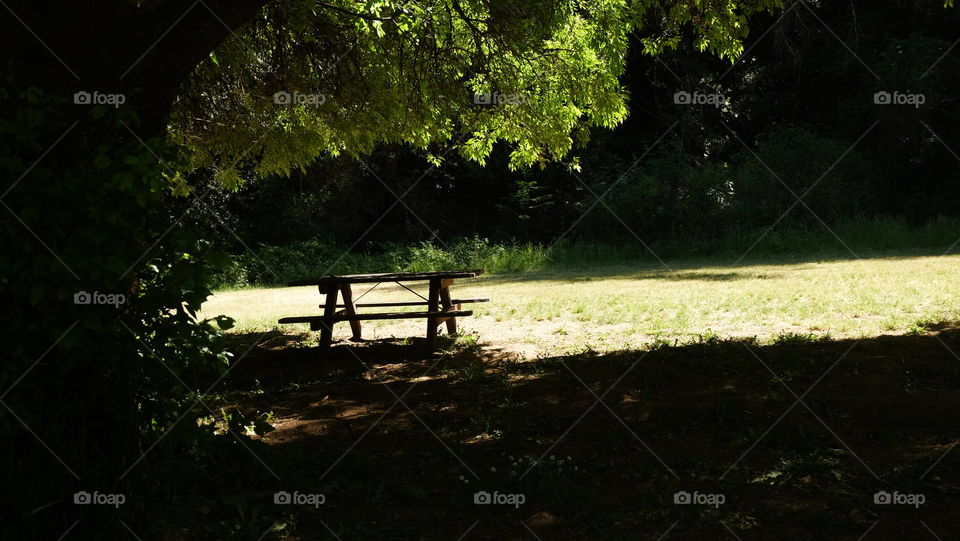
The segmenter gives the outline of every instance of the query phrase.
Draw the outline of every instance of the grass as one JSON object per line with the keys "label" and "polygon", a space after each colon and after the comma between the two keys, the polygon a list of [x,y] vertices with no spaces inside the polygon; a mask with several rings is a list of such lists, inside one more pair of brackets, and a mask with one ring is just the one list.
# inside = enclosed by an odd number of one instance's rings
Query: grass
{"label": "grass", "polygon": [[[225,313],[238,321],[230,339],[238,358],[217,394],[206,397],[213,411],[230,411],[240,431],[253,424],[252,457],[243,454],[228,468],[247,467],[240,494],[228,485],[209,487],[188,525],[226,524],[249,539],[522,539],[635,539],[744,539],[870,539],[954,538],[960,531],[954,508],[959,497],[955,415],[960,395],[960,330],[943,323],[960,320],[960,256],[898,251],[858,259],[793,257],[734,266],[720,259],[667,260],[668,269],[651,262],[565,266],[458,281],[454,296],[490,296],[490,303],[472,305],[476,316],[461,319],[461,333],[437,355],[425,355],[405,338],[423,335],[423,321],[364,322],[365,338],[401,337],[317,351],[316,335],[303,326],[276,326],[278,317],[318,312],[321,298],[314,288],[252,288],[217,292],[205,306],[205,317]],[[273,505],[274,490],[325,494],[322,507]],[[923,495],[928,503],[918,508],[875,504],[878,490]],[[679,491],[724,496],[723,505],[674,505]],[[477,491],[524,496],[519,505],[476,505]],[[364,300],[410,299],[410,292],[386,284],[369,292]],[[177,536],[206,539],[207,531],[187,526]],[[350,327],[340,324],[334,337],[347,339]]]}
{"label": "grass", "polygon": [[[728,267],[717,261],[668,261],[671,271],[656,263],[622,264],[485,276],[472,280],[463,280],[454,285],[455,296],[490,297],[490,303],[470,305],[475,317],[461,319],[462,330],[479,334],[479,341],[510,348],[529,356],[617,350],[660,342],[684,342],[701,337],[755,337],[766,343],[783,336],[808,335],[841,338],[924,332],[927,322],[960,319],[960,256],[924,256],[898,252],[864,259],[794,260]],[[277,326],[279,317],[319,313],[320,296],[313,287],[298,288],[254,288],[218,291],[204,307],[203,316],[226,314],[236,319],[236,333],[255,333],[280,328],[287,332],[305,332],[306,325]],[[417,320],[364,322],[365,338],[423,336],[423,322]],[[370,292],[363,300],[396,300],[413,298],[409,292],[386,284]],[[343,323],[335,329],[335,338],[349,337],[349,327]],[[355,297],[366,290],[362,286],[355,289]],[[425,286],[414,288],[425,296]]]}
{"label": "grass", "polygon": [[[954,505],[959,496],[955,417],[960,379],[960,367],[950,351],[960,350],[960,335],[955,328],[933,333],[839,341],[789,335],[762,346],[753,340],[725,340],[710,334],[680,345],[659,344],[647,350],[581,354],[522,361],[501,353],[479,350],[468,336],[437,358],[419,356],[395,342],[333,348],[324,354],[307,348],[258,348],[235,367],[214,406],[260,413],[275,429],[254,440],[257,459],[240,454],[252,471],[271,469],[278,477],[247,478],[237,498],[215,500],[197,518],[197,524],[230,524],[249,539],[665,539],[743,539],[886,539],[955,538],[960,528]],[[274,490],[325,494],[322,507],[273,505]],[[927,504],[917,507],[875,504],[874,495],[881,490],[924,495]],[[722,505],[675,505],[678,491],[724,496]],[[476,505],[477,491],[523,496],[517,505]],[[178,538],[207,538],[193,531],[183,528]],[[795,392],[805,397],[798,407]]]}

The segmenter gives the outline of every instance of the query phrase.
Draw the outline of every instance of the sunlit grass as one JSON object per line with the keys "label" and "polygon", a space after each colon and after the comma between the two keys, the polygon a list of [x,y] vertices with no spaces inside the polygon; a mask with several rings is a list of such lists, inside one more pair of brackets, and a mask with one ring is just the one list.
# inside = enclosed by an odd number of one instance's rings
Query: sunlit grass
{"label": "sunlit grass", "polygon": [[[920,257],[914,256],[737,266],[667,262],[673,270],[657,265],[621,265],[481,277],[454,284],[454,297],[489,297],[492,302],[463,306],[474,311],[474,317],[461,319],[462,330],[478,332],[481,341],[522,350],[529,355],[586,350],[607,351],[648,344],[658,339],[684,342],[706,333],[722,337],[755,336],[763,342],[787,333],[856,337],[917,332],[918,322],[960,319],[960,256]],[[237,319],[237,332],[259,332],[277,328],[304,330],[306,326],[277,326],[276,321],[283,316],[318,314],[322,297],[311,287],[220,291],[205,305],[204,316],[224,313]],[[363,323],[365,338],[423,336],[425,324],[421,319]],[[369,293],[363,300],[416,300],[411,293],[386,283]],[[349,325],[337,325],[336,338],[349,337]],[[369,287],[361,284],[354,289],[355,298]],[[425,296],[425,284],[413,288]]]}

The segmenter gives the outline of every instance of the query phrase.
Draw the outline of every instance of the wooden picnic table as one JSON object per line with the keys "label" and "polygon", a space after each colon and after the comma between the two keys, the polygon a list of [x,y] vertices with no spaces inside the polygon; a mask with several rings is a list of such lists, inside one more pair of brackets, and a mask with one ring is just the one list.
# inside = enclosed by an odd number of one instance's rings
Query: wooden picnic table
{"label": "wooden picnic table", "polygon": [[[335,322],[349,321],[354,340],[361,340],[362,320],[423,318],[427,320],[426,338],[428,347],[431,352],[436,350],[437,340],[437,327],[442,323],[446,323],[448,333],[452,334],[457,332],[456,317],[472,316],[472,311],[460,309],[463,303],[486,302],[490,299],[453,299],[450,293],[450,287],[458,278],[471,278],[482,274],[483,270],[462,270],[454,271],[361,274],[329,276],[288,282],[288,286],[317,286],[320,293],[325,296],[322,315],[288,317],[280,319],[279,323],[309,323],[312,330],[321,330],[321,347],[328,347],[332,341],[332,329]],[[368,291],[362,294],[358,300],[381,284],[393,282],[420,297],[421,301],[360,303],[354,300],[352,284],[375,284]],[[366,307],[398,307],[402,306],[426,306],[426,311],[404,312],[359,313],[356,309]],[[429,281],[428,296],[424,297],[404,284]],[[338,304],[338,297],[342,298],[342,303]]]}

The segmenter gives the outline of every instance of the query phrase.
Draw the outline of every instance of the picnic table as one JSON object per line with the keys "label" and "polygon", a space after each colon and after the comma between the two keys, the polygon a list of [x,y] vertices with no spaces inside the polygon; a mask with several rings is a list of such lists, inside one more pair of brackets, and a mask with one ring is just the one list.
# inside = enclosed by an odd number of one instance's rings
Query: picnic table
{"label": "picnic table", "polygon": [[[295,323],[309,323],[311,330],[321,330],[321,348],[331,345],[333,324],[347,320],[351,326],[353,340],[361,340],[361,321],[372,320],[423,318],[427,320],[426,340],[430,352],[437,350],[437,327],[445,322],[449,334],[457,333],[456,317],[472,316],[473,311],[460,309],[462,304],[489,301],[485,298],[455,299],[451,296],[450,287],[456,279],[477,277],[483,270],[361,274],[329,276],[288,282],[289,287],[317,286],[320,294],[325,296],[322,315],[286,317],[279,320],[280,324]],[[389,282],[395,283],[422,299],[418,301],[359,303],[362,297],[380,285]],[[358,308],[375,307],[384,308],[426,305],[426,311],[398,312],[358,313]],[[404,284],[429,281],[428,296],[424,297]],[[374,284],[355,300],[352,289],[353,284]]]}

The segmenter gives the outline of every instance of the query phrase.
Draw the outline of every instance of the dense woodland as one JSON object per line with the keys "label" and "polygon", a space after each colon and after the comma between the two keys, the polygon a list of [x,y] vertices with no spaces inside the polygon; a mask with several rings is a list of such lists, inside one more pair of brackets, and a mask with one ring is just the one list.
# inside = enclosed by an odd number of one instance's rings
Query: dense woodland
{"label": "dense woodland", "polygon": [[[279,246],[310,240],[368,251],[385,242],[433,241],[445,244],[458,237],[478,236],[492,240],[548,243],[560,237],[583,242],[635,243],[633,232],[646,243],[672,241],[708,243],[725,234],[752,234],[776,223],[779,229],[818,229],[860,219],[896,219],[913,226],[960,214],[960,191],[956,190],[957,150],[949,146],[958,134],[960,56],[945,53],[954,45],[959,15],[931,2],[858,3],[825,1],[813,12],[807,6],[754,16],[750,27],[771,30],[734,63],[696,51],[691,44],[654,58],[641,53],[641,44],[634,40],[624,81],[629,92],[630,117],[619,127],[579,134],[578,144],[566,161],[514,172],[508,166],[509,144],[498,145],[485,168],[449,152],[440,167],[430,166],[424,152],[402,145],[384,145],[359,160],[347,156],[324,159],[303,170],[242,185],[238,192],[220,191],[212,198],[217,216],[197,214],[197,222],[218,230],[221,218],[243,241],[222,233],[224,247],[236,254],[259,244]],[[675,92],[721,94],[727,101],[720,105],[675,104]],[[874,93],[923,94],[922,104],[877,105]],[[815,184],[796,208],[780,219],[797,200],[774,174],[799,195]],[[259,212],[265,203],[278,212]]]}

